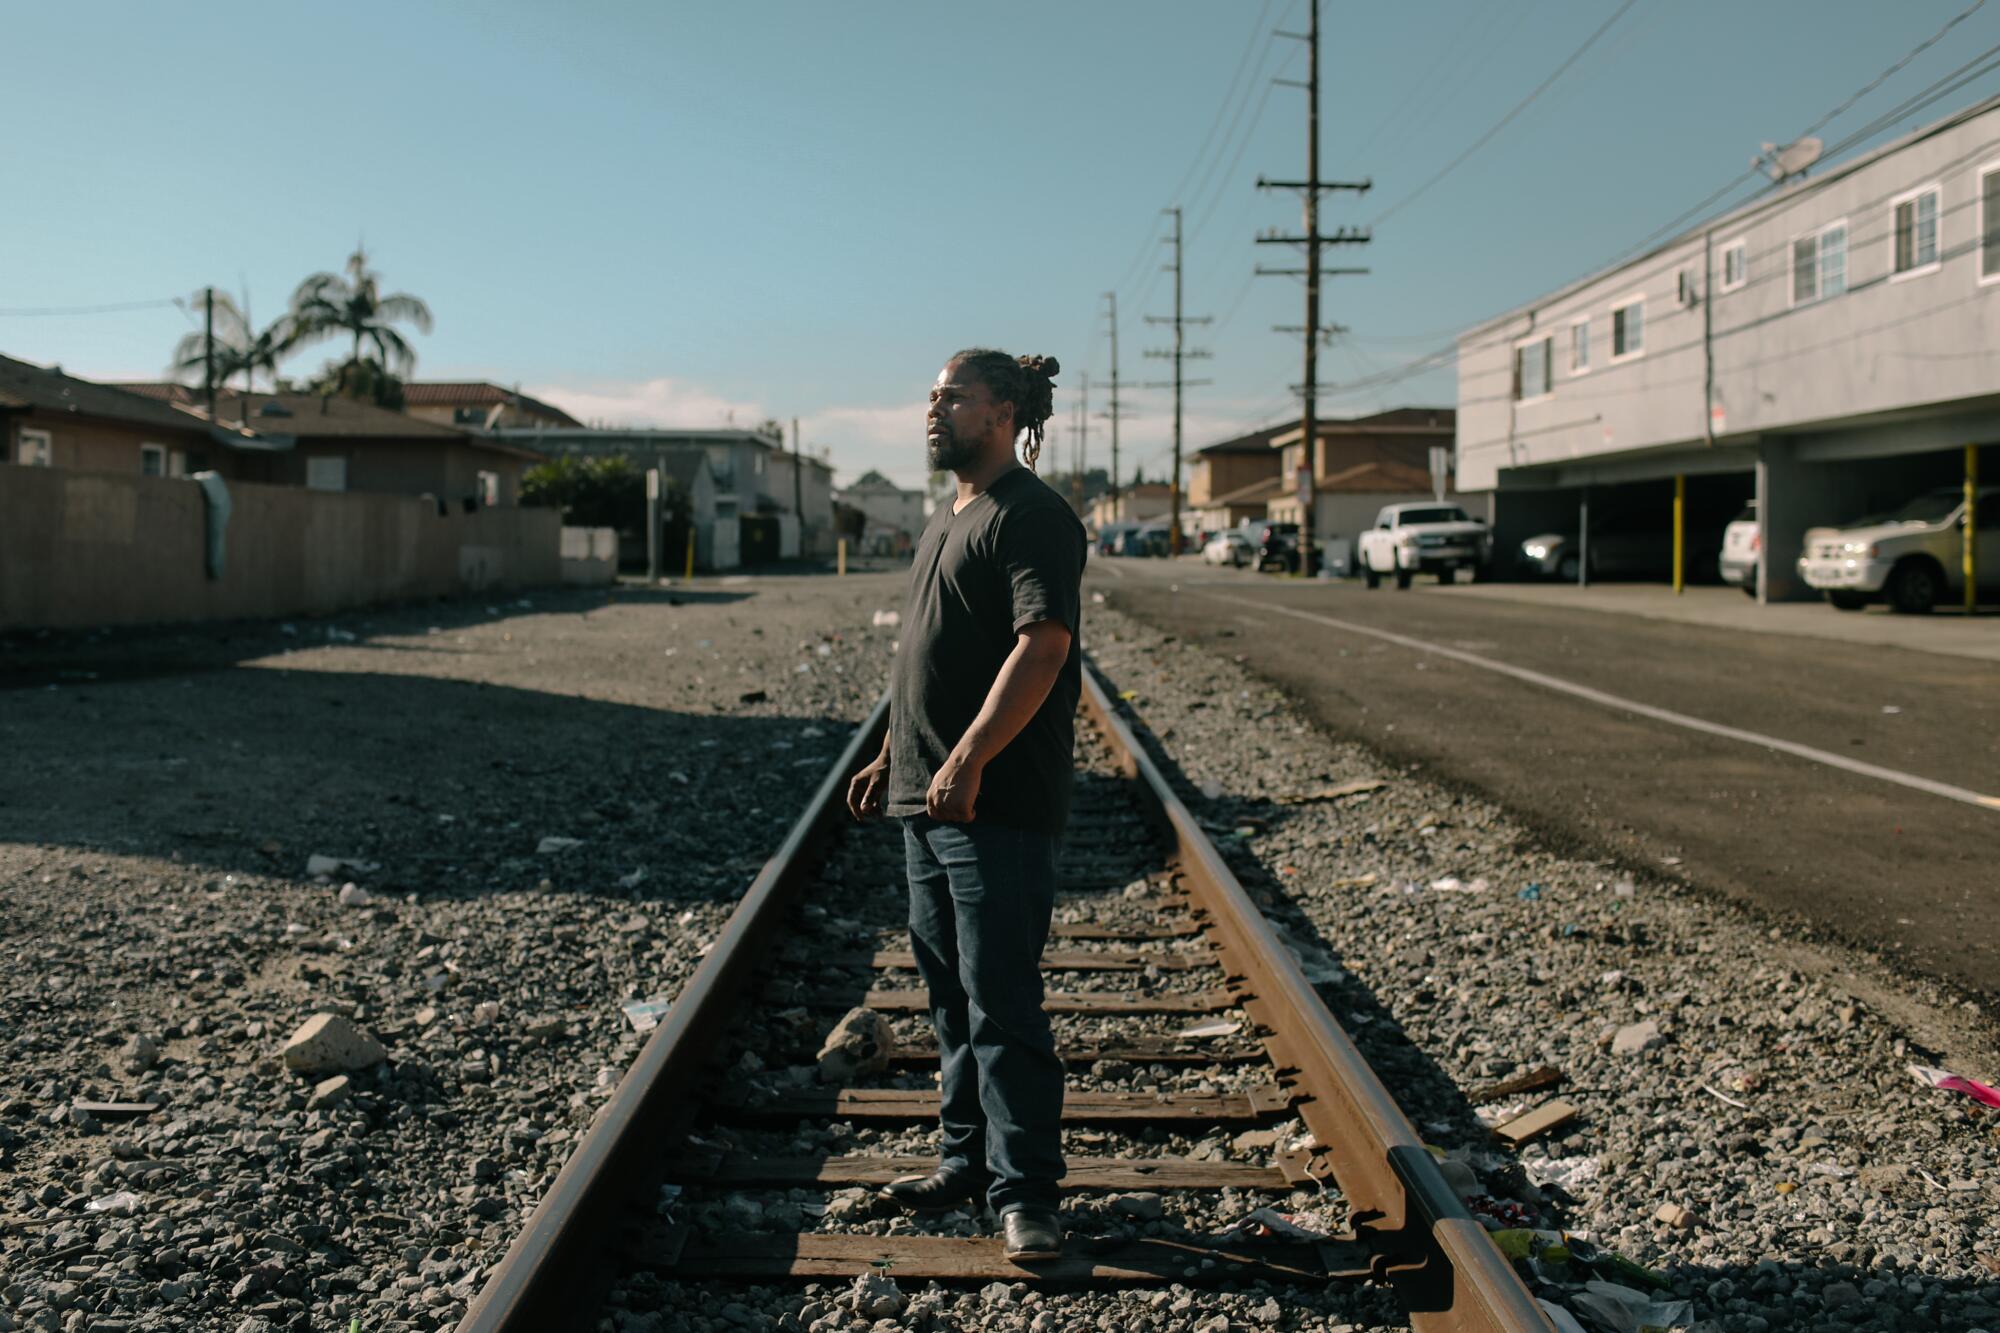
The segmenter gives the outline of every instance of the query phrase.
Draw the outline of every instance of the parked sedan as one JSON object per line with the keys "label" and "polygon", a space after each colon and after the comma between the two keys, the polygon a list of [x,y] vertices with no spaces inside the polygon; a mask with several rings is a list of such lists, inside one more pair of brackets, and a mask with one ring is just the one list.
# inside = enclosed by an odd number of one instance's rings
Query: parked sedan
{"label": "parked sedan", "polygon": [[[1589,577],[1665,578],[1672,576],[1672,530],[1659,525],[1657,516],[1650,513],[1630,515],[1607,514],[1600,522],[1594,512],[1586,551],[1580,551],[1576,532],[1551,532],[1528,538],[1519,548],[1518,564],[1524,574],[1575,583],[1587,557]],[[1719,551],[1722,534],[1712,528],[1704,530],[1690,525],[1684,533],[1687,578],[1698,583],[1716,577],[1716,557],[1706,553]]]}
{"label": "parked sedan", "polygon": [[1241,529],[1229,529],[1214,534],[1202,549],[1202,557],[1208,564],[1240,567],[1254,557],[1254,549],[1248,535]]}

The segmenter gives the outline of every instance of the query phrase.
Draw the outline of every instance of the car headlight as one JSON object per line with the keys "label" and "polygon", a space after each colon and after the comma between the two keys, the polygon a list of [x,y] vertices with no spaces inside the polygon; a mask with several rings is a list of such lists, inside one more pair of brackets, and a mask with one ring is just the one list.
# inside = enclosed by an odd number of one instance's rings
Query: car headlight
{"label": "car headlight", "polygon": [[1549,552],[1548,545],[1541,543],[1529,543],[1524,546],[1524,551],[1528,557],[1538,560],[1545,559]]}
{"label": "car headlight", "polygon": [[1846,542],[1840,547],[1842,555],[1871,558],[1879,554],[1876,544],[1863,542]]}
{"label": "car headlight", "polygon": [[1408,547],[1414,547],[1418,545],[1419,540],[1417,534],[1411,533],[1403,533],[1398,536],[1397,541],[1397,545]]}

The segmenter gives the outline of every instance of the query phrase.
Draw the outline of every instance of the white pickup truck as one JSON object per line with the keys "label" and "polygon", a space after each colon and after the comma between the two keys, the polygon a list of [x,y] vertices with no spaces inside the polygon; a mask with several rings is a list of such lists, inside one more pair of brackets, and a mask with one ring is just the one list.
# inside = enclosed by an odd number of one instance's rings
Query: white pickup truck
{"label": "white pickup truck", "polygon": [[[1862,519],[1840,528],[1814,528],[1805,533],[1805,550],[1797,563],[1801,579],[1841,610],[1859,610],[1872,601],[1885,600],[1896,612],[1928,613],[1940,601],[1963,595],[1963,488],[1950,486],[1917,496],[1894,513]],[[1978,499],[1978,578],[1982,590],[2000,587],[2000,488],[1981,488]]]}
{"label": "white pickup truck", "polygon": [[1374,527],[1358,536],[1356,559],[1368,587],[1376,588],[1384,575],[1394,575],[1398,587],[1407,589],[1416,573],[1436,573],[1441,583],[1452,583],[1461,569],[1473,573],[1486,562],[1492,538],[1485,524],[1468,516],[1460,506],[1428,502],[1386,506],[1379,512]]}

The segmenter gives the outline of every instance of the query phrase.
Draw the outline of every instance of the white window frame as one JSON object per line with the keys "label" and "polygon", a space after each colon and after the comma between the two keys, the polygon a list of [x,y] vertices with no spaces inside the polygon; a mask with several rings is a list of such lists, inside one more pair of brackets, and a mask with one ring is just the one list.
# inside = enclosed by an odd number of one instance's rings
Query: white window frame
{"label": "white window frame", "polygon": [[[23,427],[17,433],[15,460],[19,465],[48,467],[53,465],[53,439],[50,431]],[[31,446],[38,457],[29,458]]]}
{"label": "white window frame", "polygon": [[[1570,320],[1570,347],[1568,376],[1573,378],[1589,374],[1594,365],[1591,355],[1591,318],[1587,314]],[[1579,329],[1582,333],[1583,358],[1579,361],[1577,354],[1579,345],[1578,338]]]}
{"label": "white window frame", "polygon": [[[1718,290],[1725,293],[1738,290],[1748,285],[1748,268],[1747,237],[1738,237],[1723,246],[1720,251],[1721,261],[1721,277]],[[1732,253],[1742,255],[1741,275],[1733,282],[1728,278],[1729,258]]]}
{"label": "white window frame", "polygon": [[[1925,275],[1940,270],[1944,248],[1943,233],[1943,208],[1941,182],[1934,181],[1893,197],[1889,203],[1889,221],[1887,242],[1889,253],[1888,271],[1892,282]],[[1934,195],[1937,201],[1934,214],[1933,258],[1927,263],[1905,270],[1898,270],[1896,266],[1897,211],[1902,204],[1914,202],[1926,194]]]}
{"label": "white window frame", "polygon": [[[141,475],[165,478],[167,474],[169,451],[165,445],[149,442],[140,444],[140,469]],[[147,461],[149,457],[157,458],[157,466],[154,470],[148,471]]]}
{"label": "white window frame", "polygon": [[[1515,404],[1519,405],[1539,402],[1553,396],[1554,371],[1553,332],[1542,331],[1514,343]],[[1544,361],[1545,367],[1545,383],[1541,392],[1531,396],[1523,393],[1523,379],[1521,373],[1522,349],[1542,343],[1548,343],[1548,351]]]}
{"label": "white window frame", "polygon": [[[1786,281],[1789,307],[1793,308],[1820,303],[1831,299],[1825,290],[1822,278],[1824,267],[1824,237],[1835,230],[1842,231],[1846,241],[1851,242],[1852,236],[1847,217],[1843,216],[1812,229],[1794,234],[1787,245]],[[1814,241],[1814,295],[1803,301],[1798,298],[1796,283],[1796,244],[1809,238]],[[1848,271],[1853,249],[1852,244],[1844,244],[1842,290],[1834,295],[1845,295],[1851,288]]]}
{"label": "white window frame", "polygon": [[1991,272],[1986,272],[1985,239],[1987,230],[1985,181],[1989,175],[2000,174],[2000,159],[1994,159],[1979,166],[1974,173],[1975,206],[1974,271],[1977,284],[1983,286],[2000,282],[2000,258],[1996,258],[1995,266]]}
{"label": "white window frame", "polygon": [[[1607,344],[1607,365],[1620,364],[1642,358],[1645,354],[1646,318],[1645,314],[1646,294],[1642,291],[1613,302],[1611,306],[1608,327],[1611,335]],[[1619,353],[1616,346],[1617,317],[1620,312],[1636,306],[1640,311],[1640,335],[1638,349]]]}
{"label": "white window frame", "polygon": [[[307,489],[329,493],[344,493],[348,488],[348,459],[343,455],[309,455],[305,460],[305,485]],[[337,464],[339,468],[339,486],[315,485],[314,470],[315,464],[322,465],[322,479],[324,479],[324,465]]]}

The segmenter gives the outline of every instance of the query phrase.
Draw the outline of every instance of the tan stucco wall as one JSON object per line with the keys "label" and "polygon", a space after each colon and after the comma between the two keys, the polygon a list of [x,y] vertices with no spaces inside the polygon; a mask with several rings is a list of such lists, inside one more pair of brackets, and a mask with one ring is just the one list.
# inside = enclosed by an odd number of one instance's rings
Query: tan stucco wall
{"label": "tan stucco wall", "polygon": [[439,516],[432,505],[411,496],[311,492],[298,487],[231,483],[225,576],[211,581],[205,573],[206,517],[200,487],[188,480],[0,465],[0,628],[62,627],[312,614],[372,603],[499,587],[543,586],[560,582],[560,520],[555,510],[508,507]]}

